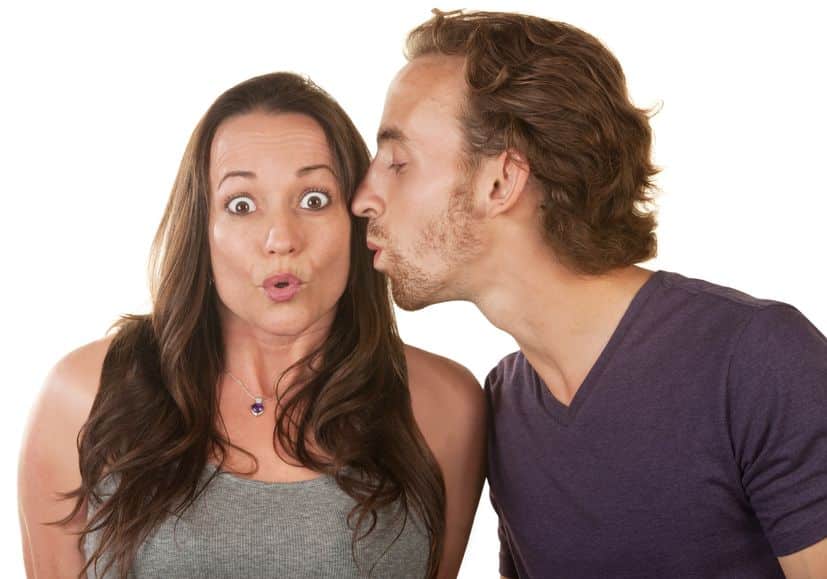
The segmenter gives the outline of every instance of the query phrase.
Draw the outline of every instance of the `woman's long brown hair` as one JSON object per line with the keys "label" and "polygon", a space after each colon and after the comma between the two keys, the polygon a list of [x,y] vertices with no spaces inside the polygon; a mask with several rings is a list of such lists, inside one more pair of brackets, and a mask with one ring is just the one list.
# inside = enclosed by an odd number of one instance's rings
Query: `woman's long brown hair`
{"label": "woman's long brown hair", "polygon": [[[222,94],[199,122],[189,142],[152,247],[150,273],[153,306],[151,314],[124,316],[105,357],[98,394],[78,439],[81,486],[64,496],[75,500],[74,510],[60,523],[67,523],[89,503],[99,505],[81,533],[80,540],[97,531],[99,542],[80,575],[102,562],[103,575],[113,566],[124,579],[142,542],[166,518],[183,514],[206,488],[201,478],[211,453],[223,460],[232,444],[221,431],[216,386],[224,366],[222,333],[211,275],[208,239],[210,147],[217,128],[226,118],[258,110],[309,115],[323,127],[333,156],[338,180],[349,203],[370,162],[368,150],[353,124],[336,102],[310,81],[290,73],[276,73],[249,79]],[[379,510],[399,502],[405,516],[415,513],[430,537],[428,577],[435,576],[443,547],[445,495],[441,471],[416,425],[411,408],[403,346],[396,329],[385,277],[371,268],[371,256],[365,244],[366,220],[352,217],[350,274],[328,337],[318,349],[292,366],[308,378],[291,386],[278,411],[274,439],[294,461],[310,469],[333,475],[338,485],[356,501],[348,521],[353,529],[353,544],[373,530]],[[102,498],[95,490],[110,474],[119,482],[113,495]]]}

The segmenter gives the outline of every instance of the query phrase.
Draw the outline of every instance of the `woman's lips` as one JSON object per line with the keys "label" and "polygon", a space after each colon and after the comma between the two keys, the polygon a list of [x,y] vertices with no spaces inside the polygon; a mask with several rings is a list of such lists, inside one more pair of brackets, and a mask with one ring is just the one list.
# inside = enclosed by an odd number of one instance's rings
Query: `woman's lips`
{"label": "woman's lips", "polygon": [[262,286],[265,292],[270,299],[275,302],[283,302],[291,300],[300,290],[304,283],[297,277],[291,274],[279,274],[271,276],[264,280]]}

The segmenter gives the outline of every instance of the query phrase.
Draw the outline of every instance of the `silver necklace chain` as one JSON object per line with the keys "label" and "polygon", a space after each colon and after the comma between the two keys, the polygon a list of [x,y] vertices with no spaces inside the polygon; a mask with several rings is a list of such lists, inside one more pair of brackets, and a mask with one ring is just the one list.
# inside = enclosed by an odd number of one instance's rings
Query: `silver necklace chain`
{"label": "silver necklace chain", "polygon": [[263,401],[275,400],[276,381],[274,379],[273,388],[273,393],[270,397],[257,396],[250,392],[242,380],[229,371],[224,370],[224,373],[228,375],[233,380],[238,383],[248,396],[254,400],[254,404],[250,408],[252,415],[256,417],[262,415],[264,411]]}
{"label": "silver necklace chain", "polygon": [[[237,384],[239,384],[249,397],[255,400],[259,399],[264,400],[275,400],[275,393],[269,397],[259,396],[254,395],[250,391],[246,386],[244,382],[232,373],[228,371],[225,371],[225,375],[226,374],[232,378]],[[274,382],[274,391],[275,389],[275,380]]]}

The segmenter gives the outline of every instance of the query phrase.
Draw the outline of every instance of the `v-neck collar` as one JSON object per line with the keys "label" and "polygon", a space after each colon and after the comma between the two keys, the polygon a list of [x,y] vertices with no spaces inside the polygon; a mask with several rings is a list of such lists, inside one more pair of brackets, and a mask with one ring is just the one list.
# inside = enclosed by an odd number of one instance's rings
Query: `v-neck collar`
{"label": "v-neck collar", "polygon": [[665,273],[659,270],[654,272],[646,282],[640,287],[627,308],[617,326],[568,406],[559,401],[552,393],[521,351],[519,355],[523,358],[531,382],[530,387],[535,390],[537,401],[546,412],[564,426],[568,426],[573,423],[577,416],[579,411],[595,388],[629,329],[638,317],[639,313],[653,293],[661,284],[661,279]]}

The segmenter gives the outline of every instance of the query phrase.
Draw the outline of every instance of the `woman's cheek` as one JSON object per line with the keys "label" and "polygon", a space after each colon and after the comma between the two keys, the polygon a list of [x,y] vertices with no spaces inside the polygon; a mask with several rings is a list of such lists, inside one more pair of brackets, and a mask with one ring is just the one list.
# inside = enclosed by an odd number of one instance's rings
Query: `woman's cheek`
{"label": "woman's cheek", "polygon": [[248,271],[251,265],[248,261],[256,254],[252,251],[250,235],[249,231],[240,228],[219,218],[213,225],[211,235],[211,257],[214,273],[217,278],[224,272],[234,272],[236,277],[240,272]]}

